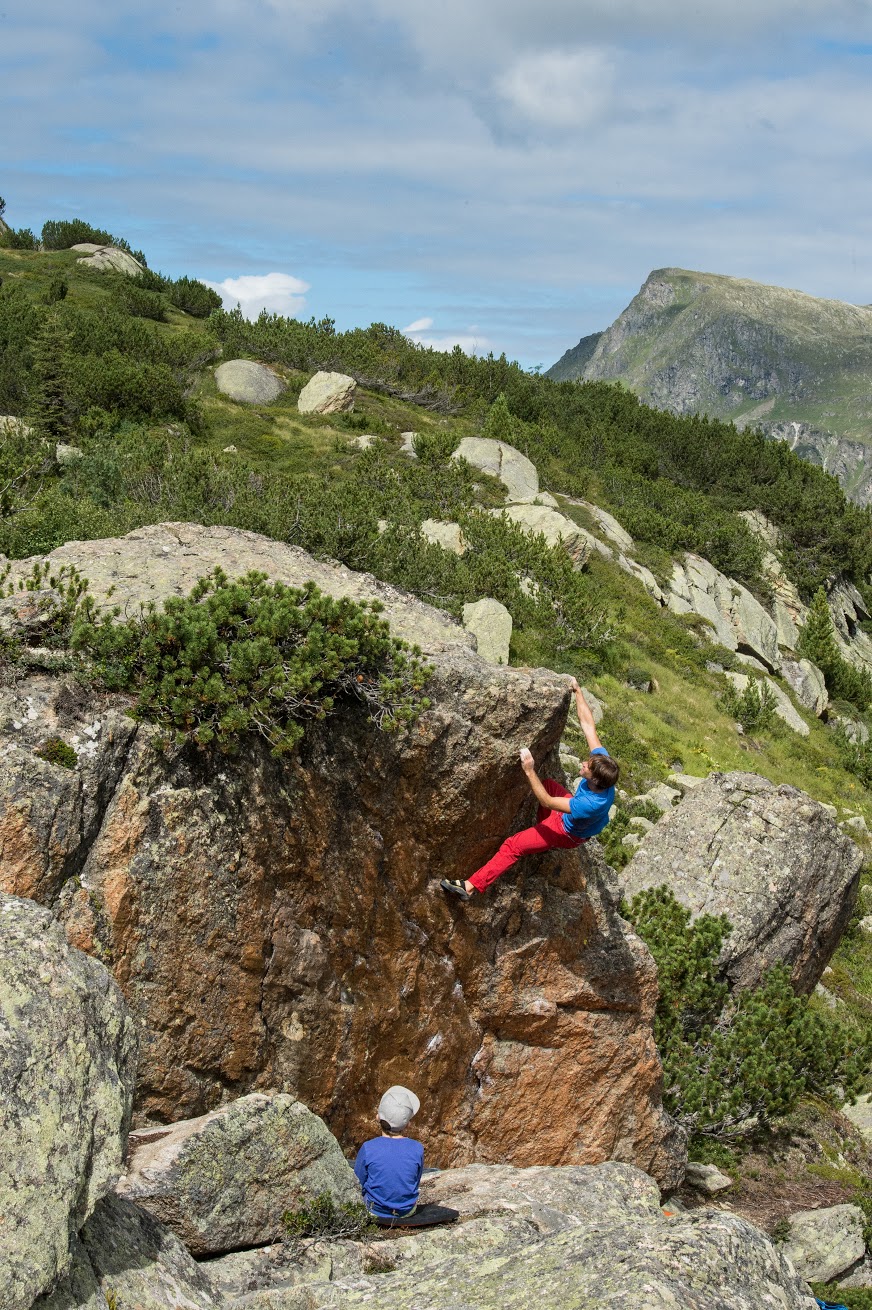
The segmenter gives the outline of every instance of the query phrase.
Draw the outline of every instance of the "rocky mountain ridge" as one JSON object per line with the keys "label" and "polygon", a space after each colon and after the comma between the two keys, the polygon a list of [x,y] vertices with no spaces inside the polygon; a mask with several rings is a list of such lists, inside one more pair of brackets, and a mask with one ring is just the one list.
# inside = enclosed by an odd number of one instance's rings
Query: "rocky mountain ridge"
{"label": "rocky mountain ridge", "polygon": [[760,429],[773,438],[787,441],[797,453],[839,478],[847,493],[861,505],[872,502],[872,309],[720,275],[668,268],[653,271],[629,306],[605,332],[584,338],[545,374],[555,379],[613,380],[622,382],[649,404],[680,414],[702,413]]}

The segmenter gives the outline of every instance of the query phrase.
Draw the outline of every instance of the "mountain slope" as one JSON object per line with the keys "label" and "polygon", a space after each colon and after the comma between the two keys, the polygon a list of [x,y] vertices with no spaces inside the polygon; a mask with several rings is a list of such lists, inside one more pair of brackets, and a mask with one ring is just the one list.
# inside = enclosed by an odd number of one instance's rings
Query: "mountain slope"
{"label": "mountain slope", "polygon": [[702,413],[763,429],[768,435],[788,441],[799,454],[836,475],[851,497],[864,504],[872,500],[872,308],[819,299],[794,291],[735,278],[676,269],[653,271],[635,298],[589,352],[590,336],[563,357],[546,375],[556,379],[619,380],[648,403],[678,414]]}

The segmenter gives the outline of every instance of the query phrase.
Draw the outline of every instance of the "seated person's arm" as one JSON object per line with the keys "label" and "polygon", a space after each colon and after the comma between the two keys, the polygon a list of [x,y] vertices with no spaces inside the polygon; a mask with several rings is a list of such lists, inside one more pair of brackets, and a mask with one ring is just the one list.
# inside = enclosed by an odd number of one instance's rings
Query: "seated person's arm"
{"label": "seated person's arm", "polygon": [[596,728],[591,710],[584,698],[577,680],[573,678],[571,684],[572,689],[575,694],[576,706],[580,726],[585,736],[589,749],[592,751],[602,746]]}

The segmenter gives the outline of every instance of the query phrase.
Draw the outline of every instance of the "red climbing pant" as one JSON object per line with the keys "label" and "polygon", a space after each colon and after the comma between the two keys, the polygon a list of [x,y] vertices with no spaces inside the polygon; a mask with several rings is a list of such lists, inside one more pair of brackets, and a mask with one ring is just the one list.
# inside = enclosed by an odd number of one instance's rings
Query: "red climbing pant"
{"label": "red climbing pant", "polygon": [[[508,838],[490,860],[473,874],[468,880],[479,893],[483,892],[521,857],[530,854],[539,854],[554,848],[575,848],[585,840],[571,837],[564,830],[562,812],[539,805],[536,824]],[[564,786],[552,779],[545,779],[543,784],[549,795],[568,797],[572,795]]]}

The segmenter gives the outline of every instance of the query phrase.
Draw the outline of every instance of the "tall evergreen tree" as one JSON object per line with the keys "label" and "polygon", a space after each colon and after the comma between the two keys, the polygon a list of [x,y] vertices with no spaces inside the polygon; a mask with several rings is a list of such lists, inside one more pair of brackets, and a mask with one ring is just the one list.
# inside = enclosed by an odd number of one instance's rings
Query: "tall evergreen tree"
{"label": "tall evergreen tree", "polygon": [[515,422],[510,411],[505,394],[501,392],[491,406],[486,418],[483,433],[484,437],[502,441],[511,445],[515,438]]}
{"label": "tall evergreen tree", "polygon": [[69,335],[57,313],[53,311],[47,314],[33,342],[33,388],[28,420],[38,436],[52,443],[69,442],[73,426],[69,352]]}

